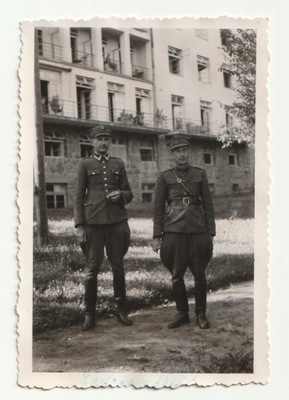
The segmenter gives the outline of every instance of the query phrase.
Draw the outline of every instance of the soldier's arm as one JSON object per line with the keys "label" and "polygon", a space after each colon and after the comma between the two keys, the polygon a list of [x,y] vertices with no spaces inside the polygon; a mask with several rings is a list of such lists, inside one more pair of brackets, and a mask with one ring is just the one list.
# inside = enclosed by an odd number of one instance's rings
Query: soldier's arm
{"label": "soldier's arm", "polygon": [[84,224],[84,206],[85,196],[87,185],[87,178],[86,169],[83,161],[80,161],[78,168],[77,179],[74,208],[74,217],[75,227],[77,227]]}
{"label": "soldier's arm", "polygon": [[165,207],[167,196],[167,191],[165,179],[163,173],[161,173],[158,177],[156,185],[155,194],[154,208],[153,227],[153,238],[162,237],[163,231],[163,223],[164,217]]}
{"label": "soldier's arm", "polygon": [[214,212],[213,204],[211,194],[209,188],[207,176],[205,170],[203,170],[202,177],[202,190],[201,194],[202,200],[202,205],[208,232],[211,236],[215,236],[216,234],[216,230]]}
{"label": "soldier's arm", "polygon": [[128,180],[126,171],[124,165],[123,165],[121,170],[121,174],[119,182],[120,200],[121,201],[123,205],[125,205],[131,202],[133,198],[133,194],[130,187]]}

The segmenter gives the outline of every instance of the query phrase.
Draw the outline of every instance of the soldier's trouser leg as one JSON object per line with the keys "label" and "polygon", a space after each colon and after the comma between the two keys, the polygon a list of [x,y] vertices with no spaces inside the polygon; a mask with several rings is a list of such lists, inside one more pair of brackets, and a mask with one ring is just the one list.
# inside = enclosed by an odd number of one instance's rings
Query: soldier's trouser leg
{"label": "soldier's trouser leg", "polygon": [[125,300],[126,296],[125,281],[125,276],[123,259],[129,247],[130,241],[130,232],[128,224],[126,220],[119,223],[110,225],[105,228],[105,239],[107,255],[112,268],[113,276],[114,298],[120,298]]}
{"label": "soldier's trouser leg", "polygon": [[206,287],[206,278],[205,274],[206,268],[212,256],[213,246],[210,238],[208,234],[195,234],[193,235],[189,235],[188,239],[189,241],[189,267],[193,274],[195,281],[195,310],[198,322],[200,327],[205,328],[209,327],[208,321],[206,319],[207,292]]}
{"label": "soldier's trouser leg", "polygon": [[94,314],[96,305],[97,297],[97,278],[100,267],[103,261],[104,253],[104,241],[105,237],[104,232],[104,227],[101,225],[87,225],[86,228],[87,239],[86,254],[86,262],[87,260],[85,275],[85,293],[84,297],[85,305],[85,309],[86,313],[90,314]]}
{"label": "soldier's trouser leg", "polygon": [[117,308],[116,316],[121,323],[125,325],[131,325],[132,321],[128,319],[126,307],[126,295],[125,276],[123,259],[129,247],[130,241],[130,230],[126,220],[120,223],[111,225],[106,228],[105,235],[106,249],[108,258],[112,267],[113,277],[114,296]]}
{"label": "soldier's trouser leg", "polygon": [[189,309],[186,289],[184,281],[184,276],[186,269],[188,265],[188,253],[186,239],[187,235],[179,233],[170,233],[168,232],[163,235],[162,245],[160,255],[162,262],[172,275],[172,280],[173,292],[176,304],[177,311],[180,313],[188,313]]}

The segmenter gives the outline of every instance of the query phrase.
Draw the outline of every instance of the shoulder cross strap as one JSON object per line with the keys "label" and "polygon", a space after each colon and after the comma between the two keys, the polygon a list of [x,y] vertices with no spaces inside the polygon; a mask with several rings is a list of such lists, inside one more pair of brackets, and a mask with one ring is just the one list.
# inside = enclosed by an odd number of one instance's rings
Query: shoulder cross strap
{"label": "shoulder cross strap", "polygon": [[176,170],[172,170],[173,173],[176,179],[177,183],[181,185],[186,191],[187,192],[192,196],[192,194],[188,188],[186,186],[181,178],[179,177],[178,176],[175,171]]}

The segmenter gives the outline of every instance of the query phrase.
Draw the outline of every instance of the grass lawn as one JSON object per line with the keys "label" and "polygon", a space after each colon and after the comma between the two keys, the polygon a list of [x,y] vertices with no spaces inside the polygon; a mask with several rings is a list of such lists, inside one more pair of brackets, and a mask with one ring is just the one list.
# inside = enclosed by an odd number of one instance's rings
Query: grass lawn
{"label": "grass lawn", "polygon": [[[34,287],[34,304],[33,317],[34,333],[65,327],[78,323],[83,317],[84,272],[85,260],[75,237],[75,231],[72,220],[49,221],[49,229],[51,237],[50,245],[34,249],[33,283]],[[128,305],[130,310],[166,303],[172,300],[171,282],[170,275],[159,260],[159,255],[153,252],[150,247],[152,232],[152,219],[129,219],[132,237],[131,246],[125,258]],[[217,235],[214,242],[214,255],[207,269],[208,290],[214,290],[225,287],[235,283],[253,279],[254,271],[254,219],[217,220]],[[98,312],[104,315],[112,313],[114,308],[111,269],[106,259],[99,275],[98,300]],[[188,271],[186,277],[186,283],[189,294],[192,295],[194,288],[192,276]]]}

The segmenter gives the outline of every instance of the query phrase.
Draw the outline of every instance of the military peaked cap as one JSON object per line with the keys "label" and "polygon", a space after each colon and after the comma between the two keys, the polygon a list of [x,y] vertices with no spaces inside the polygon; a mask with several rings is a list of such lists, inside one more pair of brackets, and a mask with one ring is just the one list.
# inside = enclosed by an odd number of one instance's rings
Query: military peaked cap
{"label": "military peaked cap", "polygon": [[89,130],[89,134],[91,139],[95,139],[95,138],[103,136],[110,137],[111,137],[111,133],[110,129],[103,126],[98,125]]}
{"label": "military peaked cap", "polygon": [[177,148],[190,145],[190,139],[188,135],[184,134],[174,134],[174,135],[170,137],[168,142],[167,145],[169,146],[170,150],[173,150]]}

